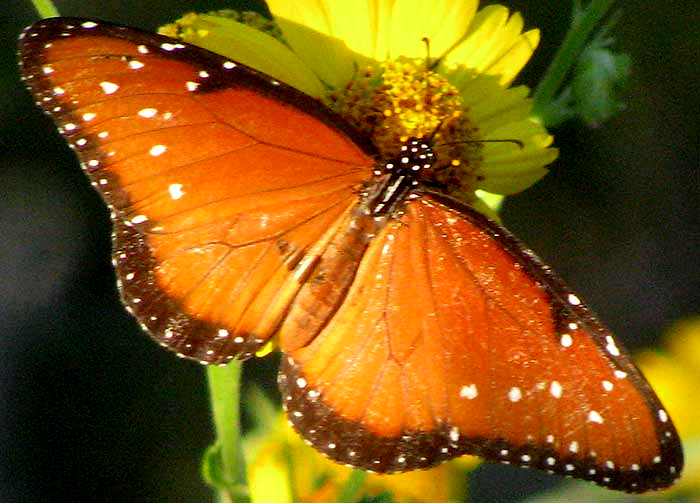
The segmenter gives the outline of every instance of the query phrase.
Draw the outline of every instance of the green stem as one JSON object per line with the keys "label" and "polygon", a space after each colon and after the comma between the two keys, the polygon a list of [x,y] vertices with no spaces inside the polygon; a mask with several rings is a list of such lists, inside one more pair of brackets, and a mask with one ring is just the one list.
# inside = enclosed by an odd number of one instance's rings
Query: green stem
{"label": "green stem", "polygon": [[51,0],[32,0],[32,3],[37,11],[41,19],[47,18],[56,17],[60,16],[58,9],[54,6]]}
{"label": "green stem", "polygon": [[356,502],[364,485],[367,476],[367,472],[357,469],[352,471],[348,480],[337,499],[335,503],[352,503]]}
{"label": "green stem", "polygon": [[240,383],[242,364],[236,360],[225,366],[211,366],[207,367],[211,406],[216,435],[216,442],[219,479],[216,484],[219,491],[219,503],[246,503],[250,501],[247,485],[246,469],[241,444],[240,409]]}
{"label": "green stem", "polygon": [[571,26],[565,38],[539,84],[534,95],[534,102],[533,115],[540,118],[544,111],[559,92],[566,77],[571,68],[576,62],[578,57],[585,47],[592,33],[613,4],[615,0],[592,0],[588,6],[581,11],[577,1],[575,8]]}

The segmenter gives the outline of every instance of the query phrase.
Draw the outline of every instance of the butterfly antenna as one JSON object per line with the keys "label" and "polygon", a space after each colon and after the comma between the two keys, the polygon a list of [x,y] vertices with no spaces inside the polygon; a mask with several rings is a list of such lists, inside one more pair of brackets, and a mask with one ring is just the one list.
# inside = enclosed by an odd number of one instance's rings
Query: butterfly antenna
{"label": "butterfly antenna", "polygon": [[[517,139],[483,139],[481,140],[468,140],[449,142],[434,145],[434,147],[450,146],[457,145],[465,144],[482,143],[513,143],[517,145],[520,149],[524,149],[524,143]],[[440,125],[435,130],[439,129]],[[434,137],[435,132],[433,132]]]}

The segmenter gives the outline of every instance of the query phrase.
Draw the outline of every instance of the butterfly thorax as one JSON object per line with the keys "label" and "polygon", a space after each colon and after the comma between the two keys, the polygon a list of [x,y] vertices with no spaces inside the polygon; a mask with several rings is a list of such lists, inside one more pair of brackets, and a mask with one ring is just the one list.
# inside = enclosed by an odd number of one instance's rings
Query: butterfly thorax
{"label": "butterfly thorax", "polygon": [[396,208],[406,197],[413,188],[417,186],[422,173],[431,168],[436,159],[431,147],[425,142],[418,139],[410,139],[402,145],[398,155],[394,158],[377,167],[374,174],[381,179],[367,191],[367,206],[371,214],[375,217],[380,217],[391,215]]}

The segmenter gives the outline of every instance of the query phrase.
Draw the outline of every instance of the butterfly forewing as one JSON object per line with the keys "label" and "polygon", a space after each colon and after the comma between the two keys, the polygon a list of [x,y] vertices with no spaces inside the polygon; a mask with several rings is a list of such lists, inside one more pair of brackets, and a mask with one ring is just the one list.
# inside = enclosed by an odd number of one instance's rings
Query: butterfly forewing
{"label": "butterfly forewing", "polygon": [[591,480],[610,488],[640,492],[669,485],[678,477],[683,461],[677,433],[653,391],[609,333],[556,277],[504,229],[461,204],[439,195],[426,193],[406,203],[401,215],[385,227],[368,248],[345,302],[328,326],[306,347],[289,353],[282,366],[280,381],[289,417],[299,432],[332,459],[380,472],[393,472],[430,466],[465,453],[481,455],[491,460],[527,466]]}
{"label": "butterfly forewing", "polygon": [[86,173],[110,206],[115,226],[115,262],[126,306],[156,339],[180,353],[207,362],[223,362],[234,356],[248,356],[272,335],[302,283],[298,275],[291,274],[309,252],[319,255],[352,205],[360,185],[371,175],[371,147],[332,124],[335,119],[314,100],[270,78],[204,50],[165,37],[92,21],[59,18],[39,23],[25,32],[20,43],[24,78],[43,109],[57,122],[59,129],[76,152]]}

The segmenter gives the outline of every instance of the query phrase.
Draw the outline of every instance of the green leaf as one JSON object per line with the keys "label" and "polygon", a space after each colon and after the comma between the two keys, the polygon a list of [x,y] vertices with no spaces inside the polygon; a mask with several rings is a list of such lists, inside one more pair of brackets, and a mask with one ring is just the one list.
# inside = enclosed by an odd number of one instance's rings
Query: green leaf
{"label": "green leaf", "polygon": [[342,489],[336,503],[354,503],[357,499],[364,485],[368,473],[362,470],[357,469],[352,471],[348,480]]}
{"label": "green leaf", "polygon": [[571,93],[574,107],[583,120],[590,125],[595,126],[611,118],[625,108],[625,104],[620,98],[628,84],[631,67],[631,62],[628,55],[620,53],[608,48],[591,45],[583,52],[576,66],[571,86]]}
{"label": "green leaf", "polygon": [[207,484],[215,488],[223,488],[227,487],[226,478],[222,469],[221,458],[221,450],[219,445],[215,444],[207,448],[202,458],[201,473],[202,477]]}
{"label": "green leaf", "polygon": [[395,503],[395,501],[390,493],[386,492],[379,495],[370,497],[371,496],[366,496],[359,500],[358,503]]}

